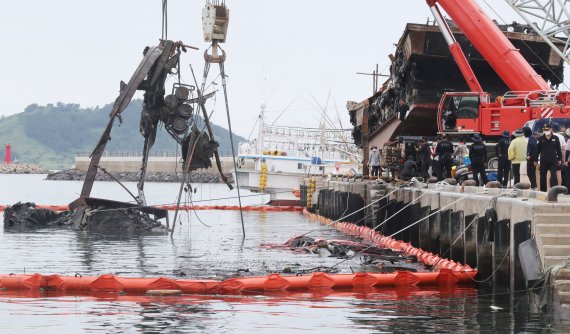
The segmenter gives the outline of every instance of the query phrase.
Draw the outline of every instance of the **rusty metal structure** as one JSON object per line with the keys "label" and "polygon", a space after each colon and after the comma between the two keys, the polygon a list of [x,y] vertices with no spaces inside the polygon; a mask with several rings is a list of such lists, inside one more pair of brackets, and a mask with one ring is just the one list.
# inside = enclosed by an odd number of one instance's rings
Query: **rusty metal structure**
{"label": "rusty metal structure", "polygon": [[199,130],[195,121],[195,105],[204,103],[203,99],[195,97],[195,87],[175,82],[167,95],[166,91],[165,82],[168,75],[179,73],[180,69],[180,55],[187,50],[187,46],[180,42],[175,42],[168,40],[162,40],[159,45],[145,48],[143,52],[143,59],[127,84],[121,82],[120,93],[113,106],[108,124],[91,155],[91,162],[83,186],[80,199],[72,204],[72,209],[85,203],[81,200],[89,197],[92,189],[96,174],[99,169],[98,165],[107,143],[111,138],[111,131],[116,119],[120,120],[121,114],[128,105],[137,90],[144,90],[144,100],[140,123],[140,132],[144,139],[143,159],[141,165],[141,175],[137,186],[138,194],[135,199],[142,206],[146,205],[146,200],[144,194],[144,182],[149,153],[155,141],[157,131],[161,125],[183,149],[190,146],[197,147],[199,152],[189,167],[193,169],[211,167],[210,157],[215,153],[218,144],[210,135]]}
{"label": "rusty metal structure", "polygon": [[[390,78],[380,87],[380,91],[360,103],[349,103],[347,106],[353,126],[353,137],[356,145],[362,146],[363,127],[368,126],[369,146],[380,146],[385,142],[404,135],[423,136],[436,136],[438,132],[437,116],[438,106],[444,93],[466,91],[470,88],[451,54],[449,47],[438,26],[434,24],[407,24],[393,55],[391,55]],[[563,82],[563,59],[537,34],[529,27],[514,23],[510,25],[497,25],[508,39],[520,52],[524,58],[537,73],[554,88]],[[453,21],[447,20],[450,29],[465,55],[480,83],[493,98],[505,93],[509,88],[490,65]],[[409,118],[404,122],[399,121],[397,115],[398,101],[403,98],[410,106]]]}
{"label": "rusty metal structure", "polygon": [[[225,41],[230,13],[223,1],[207,1],[203,13],[204,40],[213,44],[205,53],[204,81],[200,87],[195,79],[195,86],[181,83],[181,54],[194,47],[166,39],[166,1],[163,1],[163,37],[158,45],[144,48],[143,58],[128,83],[120,82],[120,93],[113,106],[108,124],[91,155],[91,160],[79,198],[70,204],[73,214],[73,223],[76,228],[85,228],[88,222],[93,221],[93,214],[99,211],[101,216],[108,210],[138,210],[141,216],[153,215],[157,219],[166,218],[168,223],[168,214],[158,209],[148,210],[144,190],[145,179],[150,151],[155,141],[158,129],[162,127],[181,147],[183,163],[183,180],[181,184],[181,192],[185,185],[189,172],[198,169],[211,167],[211,160],[214,156],[220,175],[230,189],[234,188],[222,171],[221,163],[217,149],[219,145],[214,136],[205,103],[216,92],[204,93],[208,70],[211,63],[219,63],[227,111],[228,107],[224,68],[225,52],[217,45]],[[111,138],[111,131],[116,120],[121,121],[121,115],[137,91],[144,91],[144,97],[140,120],[140,132],[144,140],[140,176],[137,186],[136,196],[122,186],[135,199],[136,205],[129,203],[120,203],[103,199],[95,199],[90,196],[97,173],[101,168],[99,164],[107,143]],[[168,76],[177,76],[177,81],[170,87],[166,87],[166,81]],[[207,53],[211,47],[212,55]]]}

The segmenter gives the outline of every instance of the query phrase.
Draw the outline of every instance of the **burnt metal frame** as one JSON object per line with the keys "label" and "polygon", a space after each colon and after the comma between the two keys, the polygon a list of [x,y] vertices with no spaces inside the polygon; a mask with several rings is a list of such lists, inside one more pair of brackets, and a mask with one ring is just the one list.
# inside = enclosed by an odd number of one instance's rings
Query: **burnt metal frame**
{"label": "burnt metal frame", "polygon": [[[108,124],[95,148],[90,156],[91,160],[89,166],[79,199],[69,205],[73,209],[85,205],[85,200],[90,196],[102,155],[109,140],[115,118],[120,118],[120,114],[125,110],[137,90],[145,90],[145,95],[143,109],[141,116],[140,131],[144,138],[144,146],[140,178],[137,184],[138,194],[136,201],[139,206],[146,206],[146,201],[144,193],[144,182],[146,174],[149,154],[155,140],[160,118],[159,114],[162,106],[161,102],[164,96],[164,84],[167,76],[171,69],[177,66],[179,62],[180,50],[185,51],[185,45],[168,40],[161,40],[159,45],[145,49],[143,59],[127,84],[121,83],[121,91],[113,106]],[[214,94],[200,95],[198,99],[199,106],[204,109],[205,100]],[[216,149],[215,156],[221,173],[221,166],[219,162],[219,157]],[[180,143],[180,139],[169,132],[173,138]],[[209,135],[212,139],[214,133],[210,131]],[[209,126],[209,120],[205,119],[207,125]]]}

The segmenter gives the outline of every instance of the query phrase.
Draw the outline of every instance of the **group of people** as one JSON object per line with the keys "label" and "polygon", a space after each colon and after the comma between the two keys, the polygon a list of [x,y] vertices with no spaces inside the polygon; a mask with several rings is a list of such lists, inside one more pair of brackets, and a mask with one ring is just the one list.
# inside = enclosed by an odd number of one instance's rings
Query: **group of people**
{"label": "group of people", "polygon": [[[528,127],[524,127],[513,132],[504,131],[501,138],[494,147],[498,160],[497,180],[503,187],[507,187],[512,170],[515,185],[520,182],[522,162],[526,162],[527,175],[533,189],[537,188],[536,171],[538,167],[540,178],[540,191],[547,191],[548,187],[547,176],[550,171],[550,186],[562,184],[561,170],[568,165],[570,154],[570,139],[566,143],[563,136],[553,132],[550,123],[543,126],[542,133],[535,133]],[[412,143],[406,143],[402,153],[407,159],[403,164],[399,177],[405,180],[420,176],[426,180],[432,175],[439,180],[452,177],[452,168],[454,164],[465,165],[470,165],[477,186],[488,183],[486,167],[488,158],[486,145],[480,135],[476,134],[471,137],[472,142],[468,147],[465,142],[461,142],[455,147],[444,133],[438,140],[435,150],[435,155],[432,160],[431,144],[424,139],[419,140],[417,147]],[[373,146],[369,158],[369,163],[373,176],[378,176],[380,169],[380,153],[377,148]],[[566,183],[570,183],[570,178],[566,178]]]}
{"label": "group of people", "polygon": [[[531,129],[527,127],[517,130],[513,134],[514,138],[513,140],[507,130],[504,132],[501,139],[497,145],[497,155],[499,158],[499,169],[497,175],[498,180],[503,186],[507,185],[509,178],[509,171],[512,170],[515,184],[520,183],[520,167],[523,162],[527,162],[527,174],[532,189],[537,189],[536,169],[539,168],[540,191],[547,191],[548,187],[547,176],[550,171],[550,186],[561,185],[563,180],[562,175],[562,171],[565,165],[568,165],[568,158],[570,154],[570,139],[566,143],[563,136],[557,133],[553,132],[551,125],[547,123],[543,126],[542,133],[533,133]],[[566,178],[566,184],[570,181]]]}

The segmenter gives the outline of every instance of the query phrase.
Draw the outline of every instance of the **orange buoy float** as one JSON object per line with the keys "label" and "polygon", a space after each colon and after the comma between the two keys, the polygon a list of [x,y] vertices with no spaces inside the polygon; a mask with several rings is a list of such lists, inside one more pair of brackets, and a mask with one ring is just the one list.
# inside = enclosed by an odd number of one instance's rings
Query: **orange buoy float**
{"label": "orange buoy float", "polygon": [[[303,211],[303,207],[297,206],[273,206],[262,205],[258,206],[243,206],[241,210],[247,211],[274,212],[299,212]],[[240,210],[239,206],[231,205],[233,206],[220,205],[198,206],[182,205],[177,208],[182,211],[191,210],[224,210],[235,211]],[[69,207],[66,205],[36,205],[36,208],[40,208],[49,209],[55,211],[68,211]],[[173,211],[177,209],[176,205],[158,205],[153,207],[166,210]],[[0,212],[5,211],[8,205],[0,205]]]}
{"label": "orange buoy float", "polygon": [[366,226],[359,226],[355,224],[343,222],[335,222],[330,219],[311,213],[305,208],[303,211],[304,215],[314,220],[325,221],[327,225],[335,227],[338,230],[349,235],[356,236],[368,241],[379,247],[389,248],[394,250],[401,251],[406,255],[414,256],[421,262],[427,265],[434,266],[438,269],[450,270],[459,273],[477,273],[477,271],[468,265],[463,265],[448,259],[444,259],[439,256],[415,247],[408,243],[385,236],[378,232]]}
{"label": "orange buoy float", "polygon": [[48,291],[93,293],[94,292],[107,292],[137,294],[141,295],[163,291],[174,294],[182,293],[187,294],[223,294],[230,295],[246,293],[261,293],[275,291],[306,291],[316,289],[344,290],[348,289],[414,286],[447,286],[462,283],[472,283],[477,271],[457,271],[449,269],[441,269],[433,272],[416,272],[400,271],[392,273],[370,273],[332,274],[317,272],[309,275],[291,276],[285,276],[277,273],[264,276],[233,278],[224,281],[208,280],[178,280],[166,277],[140,278],[122,277],[109,274],[98,276],[68,276],[54,275],[44,276],[40,274],[26,275],[0,275],[0,288],[10,291],[43,289]]}

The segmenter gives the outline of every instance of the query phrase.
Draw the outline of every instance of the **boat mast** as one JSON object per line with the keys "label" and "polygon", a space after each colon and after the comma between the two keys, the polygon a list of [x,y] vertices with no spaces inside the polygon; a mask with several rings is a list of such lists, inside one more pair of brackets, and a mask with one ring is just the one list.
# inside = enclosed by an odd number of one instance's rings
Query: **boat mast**
{"label": "boat mast", "polygon": [[257,153],[259,154],[263,154],[264,140],[264,134],[263,134],[265,126],[264,119],[264,117],[266,106],[265,102],[262,102],[260,106],[259,123],[259,130],[257,144]]}
{"label": "boat mast", "polygon": [[321,132],[319,150],[321,152],[317,152],[321,158],[321,159],[325,159],[324,154],[326,144],[325,139],[326,130],[325,121],[325,115],[323,112],[323,117],[320,124],[320,128]]}

